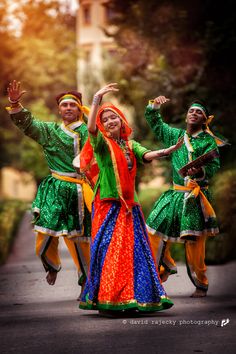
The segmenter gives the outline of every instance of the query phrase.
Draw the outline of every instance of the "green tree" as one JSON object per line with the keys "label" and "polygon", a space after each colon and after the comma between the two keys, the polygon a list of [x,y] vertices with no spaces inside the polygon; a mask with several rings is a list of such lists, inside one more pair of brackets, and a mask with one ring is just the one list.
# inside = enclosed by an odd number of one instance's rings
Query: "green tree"
{"label": "green tree", "polygon": [[58,109],[55,98],[58,93],[70,89],[76,89],[76,52],[75,29],[75,16],[63,9],[58,1],[36,0],[18,0],[14,15],[20,24],[20,28],[12,29],[8,26],[8,2],[5,0],[0,2],[0,29],[1,51],[0,63],[1,67],[0,96],[1,109],[0,116],[0,146],[1,152],[0,167],[9,165],[32,172],[38,182],[47,171],[46,166],[42,162],[41,150],[36,144],[23,136],[13,124],[4,108],[7,102],[6,95],[6,88],[12,79],[21,80],[23,88],[27,91],[23,99],[24,106],[31,109],[36,117],[42,117],[46,120],[54,119]]}
{"label": "green tree", "polygon": [[9,29],[8,10],[8,4],[7,0],[0,0],[0,40],[1,44],[0,67],[0,133],[0,167],[7,165],[11,160],[17,160],[19,155],[14,146],[20,142],[20,136],[16,130],[12,126],[9,120],[8,115],[4,107],[6,104],[6,89],[7,85],[11,78],[11,76],[14,72],[14,64],[13,66],[14,58],[14,53],[16,46],[16,38]]}
{"label": "green tree", "polygon": [[[181,126],[188,105],[196,96],[208,102],[209,110],[216,116],[213,126],[217,132],[227,137],[232,144],[231,149],[222,149],[223,161],[229,163],[235,158],[236,138],[234,133],[236,126],[236,122],[232,119],[236,92],[234,89],[236,32],[235,27],[236,15],[233,10],[233,0],[226,0],[223,5],[210,0],[204,2],[180,0],[170,2],[166,0],[134,1],[114,0],[110,3],[113,11],[113,23],[117,25],[117,32],[113,35],[118,45],[116,68],[120,70],[124,86],[121,91],[124,101],[134,105],[137,119],[135,123],[137,134],[140,139],[145,131],[143,117],[143,111],[148,99],[163,93],[173,99],[163,112],[167,121]],[[114,75],[114,69],[109,75]]]}
{"label": "green tree", "polygon": [[17,9],[15,16],[21,20],[22,24],[22,28],[19,43],[18,54],[21,65],[17,67],[16,74],[30,93],[25,100],[32,101],[40,97],[44,99],[47,106],[51,109],[56,110],[55,97],[60,91],[71,89],[76,89],[76,51],[75,28],[75,16],[62,12],[59,1],[33,0],[26,1],[22,1],[22,6]]}

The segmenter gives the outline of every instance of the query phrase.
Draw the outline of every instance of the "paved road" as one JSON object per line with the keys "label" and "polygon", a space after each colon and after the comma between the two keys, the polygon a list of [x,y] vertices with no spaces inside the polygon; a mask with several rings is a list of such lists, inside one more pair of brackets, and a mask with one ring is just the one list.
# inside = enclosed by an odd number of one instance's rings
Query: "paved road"
{"label": "paved road", "polygon": [[[57,282],[53,287],[46,284],[44,272],[40,263],[34,254],[34,238],[30,225],[30,216],[26,215],[21,225],[12,254],[9,258],[7,264],[0,268],[0,353],[29,354],[64,354],[126,353],[189,354],[194,353],[219,354],[217,353],[233,354],[236,350],[236,282],[235,278],[236,262],[229,263],[222,266],[209,266],[208,271],[210,283],[209,296],[202,299],[193,299],[189,297],[194,289],[187,277],[185,267],[179,264],[179,273],[168,280],[165,287],[168,294],[173,300],[175,304],[170,310],[147,316],[119,318],[108,318],[99,316],[95,310],[90,312],[77,309],[79,304],[75,300],[78,294],[77,277],[76,271],[64,248],[61,248],[63,269],[58,276]],[[228,319],[229,323],[222,325],[222,321]]]}

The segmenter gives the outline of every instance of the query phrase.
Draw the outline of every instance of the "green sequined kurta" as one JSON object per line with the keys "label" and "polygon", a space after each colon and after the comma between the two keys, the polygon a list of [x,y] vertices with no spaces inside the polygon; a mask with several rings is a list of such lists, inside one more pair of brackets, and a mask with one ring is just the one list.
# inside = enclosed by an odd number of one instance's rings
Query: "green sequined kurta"
{"label": "green sequined kurta", "polygon": [[[69,237],[82,236],[90,236],[90,215],[83,201],[81,185],[57,179],[49,175],[44,179],[40,185],[35,199],[32,205],[32,209],[35,217],[34,222],[34,227],[35,231],[45,233],[52,236],[65,236]],[[10,115],[13,121],[23,133],[33,139],[42,146],[47,163],[50,170],[64,176],[77,177],[76,171],[73,167],[72,162],[74,158],[80,151],[88,136],[87,128],[85,124],[80,121],[73,122],[69,125],[59,124],[52,122],[44,122],[35,119],[29,111],[24,108],[21,112]]]}
{"label": "green sequined kurta", "polygon": [[[206,221],[203,214],[199,196],[196,198],[192,197],[188,198],[189,194],[170,189],[162,194],[158,201],[155,204],[147,220],[147,225],[148,229],[151,233],[155,233],[161,236],[166,240],[168,239],[175,241],[181,237],[192,236],[203,236],[201,235],[214,236],[218,231],[217,222],[215,218],[211,218]],[[174,184],[184,186],[186,183],[186,178],[181,177],[178,170],[191,161],[213,149],[217,148],[214,138],[207,133],[203,131],[195,135],[187,137],[193,148],[193,152],[188,152],[187,144],[183,144],[180,149],[172,153],[171,159],[173,174],[173,180]],[[176,144],[178,139],[186,134],[186,130],[174,128],[163,122],[160,111],[153,108],[149,105],[146,109],[145,116],[148,123],[158,140],[164,143],[166,147]],[[204,176],[197,178],[199,176],[192,176],[201,187],[206,187],[210,178],[216,173],[220,166],[218,157],[204,167]],[[201,190],[211,203],[211,196],[209,190]]]}

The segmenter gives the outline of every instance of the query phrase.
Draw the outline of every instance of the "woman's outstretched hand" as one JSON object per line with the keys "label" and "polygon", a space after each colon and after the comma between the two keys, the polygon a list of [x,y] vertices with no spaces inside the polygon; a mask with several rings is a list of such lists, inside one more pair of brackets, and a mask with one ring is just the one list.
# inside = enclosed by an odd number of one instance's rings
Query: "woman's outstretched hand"
{"label": "woman's outstretched hand", "polygon": [[151,151],[144,154],[144,159],[148,161],[152,161],[154,159],[158,159],[160,158],[169,156],[171,153],[179,149],[182,145],[184,140],[183,137],[181,138],[179,138],[176,144],[168,148],[154,151]]}
{"label": "woman's outstretched hand", "polygon": [[176,144],[169,147],[170,148],[165,149],[166,154],[168,154],[168,155],[177,150],[182,146],[184,139],[182,136],[181,138],[179,138]]}
{"label": "woman's outstretched hand", "polygon": [[9,83],[9,85],[7,89],[9,102],[11,103],[15,103],[19,102],[21,98],[26,92],[25,90],[21,90],[21,83],[16,81],[17,80],[13,80],[13,81]]}
{"label": "woman's outstretched hand", "polygon": [[117,87],[118,84],[116,83],[111,83],[106,85],[95,93],[94,97],[99,97],[100,99],[101,100],[104,95],[110,92],[116,92],[120,90]]}
{"label": "woman's outstretched hand", "polygon": [[106,85],[95,93],[92,104],[90,112],[88,118],[88,125],[87,123],[88,130],[91,134],[95,134],[97,131],[96,121],[96,117],[100,103],[104,95],[110,92],[116,92],[120,90],[117,87],[118,84],[116,83],[111,83]]}

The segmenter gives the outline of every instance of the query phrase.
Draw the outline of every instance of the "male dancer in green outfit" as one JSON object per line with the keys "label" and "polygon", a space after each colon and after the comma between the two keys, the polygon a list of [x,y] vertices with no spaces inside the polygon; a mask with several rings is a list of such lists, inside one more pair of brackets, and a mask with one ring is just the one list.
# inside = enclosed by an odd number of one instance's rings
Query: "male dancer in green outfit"
{"label": "male dancer in green outfit", "polygon": [[213,135],[208,126],[209,122],[212,118],[208,114],[206,107],[201,102],[197,101],[193,102],[189,108],[186,117],[186,121],[187,125],[186,130],[174,128],[163,122],[160,112],[160,106],[170,100],[164,96],[159,96],[150,102],[146,109],[145,116],[148,123],[158,140],[163,142],[166,147],[175,144],[179,138],[183,137],[184,143],[179,150],[177,150],[171,155],[171,159],[173,172],[173,188],[163,193],[159,199],[155,204],[147,220],[147,225],[153,250],[157,257],[157,261],[160,267],[160,272],[162,281],[166,281],[169,275],[178,272],[175,263],[170,253],[170,242],[182,241],[185,242],[186,262],[188,274],[196,289],[191,297],[201,297],[206,296],[208,288],[208,280],[206,275],[205,254],[205,247],[206,237],[216,235],[218,230],[215,213],[210,203],[211,197],[208,188],[209,179],[217,172],[220,166],[219,158],[215,157],[203,167],[197,168],[190,168],[187,172],[186,177],[182,177],[179,172],[183,166],[210,151],[215,149],[219,146],[224,145],[223,141]]}
{"label": "male dancer in green outfit", "polygon": [[35,199],[33,203],[32,208],[34,215],[34,230],[36,234],[36,253],[40,258],[47,274],[46,279],[49,285],[54,285],[57,277],[57,272],[62,268],[58,251],[59,237],[63,237],[67,247],[71,255],[81,277],[79,285],[83,285],[86,278],[89,260],[90,214],[84,202],[82,187],[83,181],[77,173],[72,164],[74,157],[77,156],[87,139],[88,134],[86,125],[83,121],[83,113],[88,113],[88,109],[82,105],[82,94],[76,91],[65,92],[57,96],[56,98],[62,120],[61,124],[40,121],[34,118],[32,114],[21,105],[20,100],[25,91],[21,91],[20,83],[15,80],[8,85],[8,98],[11,106],[7,108],[13,122],[23,133],[31,138],[41,145],[51,174],[44,179],[40,185]]}

